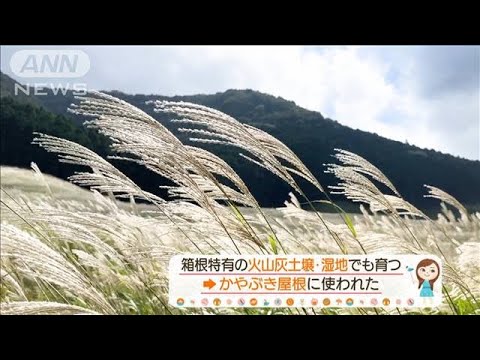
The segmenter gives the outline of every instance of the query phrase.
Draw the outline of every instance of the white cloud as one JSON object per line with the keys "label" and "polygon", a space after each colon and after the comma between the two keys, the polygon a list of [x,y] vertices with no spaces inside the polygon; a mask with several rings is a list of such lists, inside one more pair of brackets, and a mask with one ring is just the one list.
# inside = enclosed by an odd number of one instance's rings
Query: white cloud
{"label": "white cloud", "polygon": [[[313,47],[285,46],[214,46],[206,47],[194,46],[190,47],[87,47],[83,48],[91,57],[91,70],[85,79],[91,87],[108,90],[115,89],[131,93],[152,93],[168,95],[180,95],[224,91],[231,88],[250,88],[295,101],[299,105],[308,109],[320,111],[324,115],[351,127],[377,133],[386,137],[474,159],[480,158],[479,141],[479,48],[399,47]],[[2,71],[4,71],[4,53],[10,53],[2,48]],[[478,77],[472,80],[472,71]]]}

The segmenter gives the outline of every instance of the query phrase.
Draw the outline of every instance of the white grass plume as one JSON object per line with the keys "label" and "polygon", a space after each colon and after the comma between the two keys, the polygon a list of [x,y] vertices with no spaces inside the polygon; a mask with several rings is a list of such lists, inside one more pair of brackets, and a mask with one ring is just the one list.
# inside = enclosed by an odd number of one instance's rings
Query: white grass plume
{"label": "white grass plume", "polygon": [[7,224],[3,224],[1,228],[1,235],[2,241],[0,254],[2,259],[7,259],[15,265],[15,270],[32,279],[36,278],[63,288],[72,294],[79,296],[85,301],[92,304],[107,313],[114,313],[115,311],[101,293],[91,286],[86,278],[66,259],[58,252],[54,250],[35,237],[27,233]]}
{"label": "white grass plume", "polygon": [[49,302],[24,301],[26,302],[16,302],[2,303],[0,314],[3,315],[14,315],[16,314],[29,315],[98,315],[98,313],[87,308],[61,303]]}
{"label": "white grass plume", "polygon": [[467,219],[469,218],[467,209],[455,198],[453,196],[442,190],[433,186],[427,185],[424,186],[428,189],[428,194],[424,197],[429,197],[437,199],[456,208],[460,213],[462,217],[462,218]]}
{"label": "white grass plume", "polygon": [[[155,101],[156,111],[173,113],[181,117],[172,121],[189,125],[196,126],[202,128],[180,128],[179,131],[198,135],[203,137],[191,137],[191,141],[235,146],[252,154],[254,158],[242,154],[243,157],[268,170],[289,184],[292,188],[301,193],[299,186],[289,173],[293,173],[302,177],[307,180],[323,192],[323,188],[308,169],[288,147],[271,135],[257,128],[241,123],[232,117],[219,111],[200,105],[184,102]],[[282,161],[288,164],[283,166]]]}

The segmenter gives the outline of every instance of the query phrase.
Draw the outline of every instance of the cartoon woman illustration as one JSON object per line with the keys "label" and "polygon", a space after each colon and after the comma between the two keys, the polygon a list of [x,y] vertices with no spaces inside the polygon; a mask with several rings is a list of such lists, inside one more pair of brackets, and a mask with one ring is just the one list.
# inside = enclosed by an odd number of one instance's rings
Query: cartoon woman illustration
{"label": "cartoon woman illustration", "polygon": [[431,259],[424,259],[418,263],[416,270],[416,274],[418,279],[420,292],[419,296],[429,303],[433,303],[433,299],[434,293],[433,294],[434,284],[439,277],[440,273],[440,268],[438,264],[435,260]]}

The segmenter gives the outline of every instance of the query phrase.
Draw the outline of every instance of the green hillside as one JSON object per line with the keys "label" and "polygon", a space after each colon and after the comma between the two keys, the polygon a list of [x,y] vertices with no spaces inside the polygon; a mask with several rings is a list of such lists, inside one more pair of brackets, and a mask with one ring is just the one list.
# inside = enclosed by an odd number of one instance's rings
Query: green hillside
{"label": "green hillside", "polygon": [[19,89],[15,92],[15,87],[16,81],[4,74],[0,72],[0,98],[7,97],[15,97],[16,100],[21,103],[26,104],[40,105],[43,103],[39,99],[34,96],[29,96],[27,95]]}
{"label": "green hillside", "polygon": [[[175,127],[164,114],[154,113],[151,105],[144,105],[147,100],[157,99],[180,100],[203,104],[222,111],[244,122],[265,130],[290,146],[324,185],[333,185],[335,181],[329,174],[324,174],[324,164],[332,161],[331,155],[335,147],[352,151],[366,158],[381,169],[392,181],[404,197],[421,208],[429,209],[437,203],[423,197],[424,191],[423,184],[430,184],[441,188],[455,196],[470,207],[480,203],[480,162],[468,160],[390,140],[374,134],[349,128],[323,116],[319,113],[301,108],[291,101],[250,90],[229,90],[225,92],[209,95],[164,97],[155,95],[130,95],[119,92],[111,93],[146,111],[175,132]],[[31,99],[33,104],[20,103],[11,96],[3,96],[1,120],[2,132],[2,164],[27,166],[32,161],[36,161],[45,172],[64,177],[64,173],[50,162],[42,164],[39,151],[31,149],[29,132],[43,127],[45,132],[60,136],[64,133],[71,138],[77,138],[103,155],[107,153],[105,140],[86,131],[80,125],[83,120],[66,112],[67,107],[75,100],[70,92],[67,96],[52,94]],[[262,169],[257,167],[237,156],[238,150],[221,146],[207,147],[228,161],[244,179],[263,206],[280,206],[291,189]],[[164,182],[130,163],[119,166],[146,189],[159,193],[157,186]],[[2,95],[10,93],[4,89],[4,75],[2,75]],[[41,103],[45,110],[38,110],[34,103]],[[188,141],[182,133],[178,135],[184,141]],[[313,198],[320,197],[310,189]]]}

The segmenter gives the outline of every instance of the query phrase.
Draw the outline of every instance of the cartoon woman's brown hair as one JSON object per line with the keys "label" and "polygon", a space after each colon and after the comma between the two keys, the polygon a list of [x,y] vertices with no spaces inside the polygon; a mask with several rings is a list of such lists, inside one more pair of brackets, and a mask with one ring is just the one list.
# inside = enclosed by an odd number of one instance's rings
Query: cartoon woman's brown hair
{"label": "cartoon woman's brown hair", "polygon": [[422,290],[420,296],[425,297],[433,296],[433,288],[434,284],[439,277],[440,273],[440,269],[439,265],[435,260],[431,259],[424,259],[419,262],[416,269],[416,275],[419,282],[419,290],[422,286]]}

